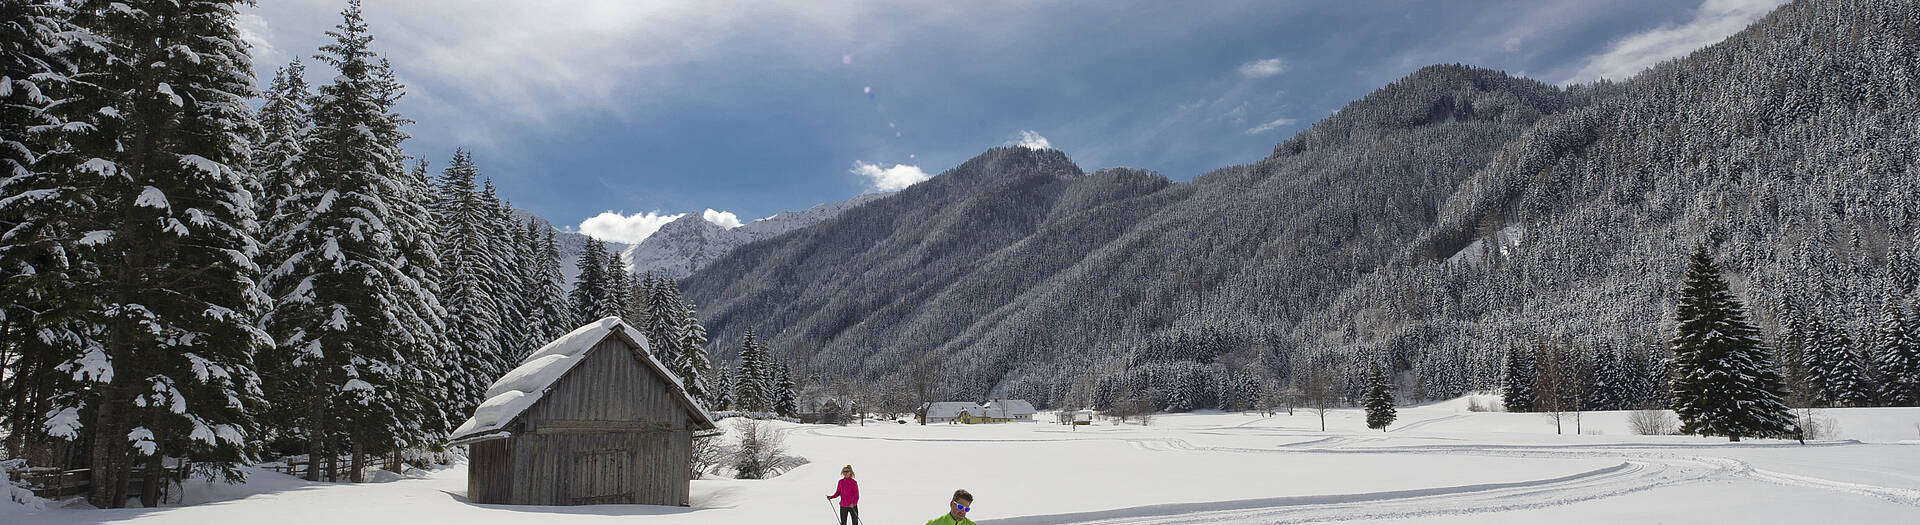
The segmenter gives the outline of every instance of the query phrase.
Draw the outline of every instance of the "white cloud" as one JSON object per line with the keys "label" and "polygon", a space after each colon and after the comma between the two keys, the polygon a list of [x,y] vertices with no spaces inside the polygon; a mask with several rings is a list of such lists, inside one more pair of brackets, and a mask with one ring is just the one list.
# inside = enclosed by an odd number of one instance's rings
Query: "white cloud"
{"label": "white cloud", "polygon": [[702,217],[709,222],[727,228],[736,228],[743,224],[734,212],[717,211],[709,208],[703,212]]}
{"label": "white cloud", "polygon": [[1644,32],[1626,36],[1611,43],[1606,51],[1588,58],[1584,66],[1564,80],[1564,84],[1602,79],[1623,80],[1663,60],[1681,56],[1721,40],[1742,29],[1785,2],[1785,0],[1706,0],[1695,12],[1692,20],[1677,26],[1667,25]]}
{"label": "white cloud", "polygon": [[1522,43],[1521,37],[1510,37],[1502,43],[1502,49],[1507,52],[1516,52],[1521,49]]}
{"label": "white cloud", "polygon": [[[859,15],[883,9],[857,5],[768,4],[751,9],[714,9],[702,3],[655,0],[541,0],[478,2],[467,0],[410,0],[403,2],[367,2],[364,9],[377,52],[390,59],[408,89],[400,110],[418,122],[411,132],[455,143],[487,143],[507,129],[526,127],[552,128],[572,124],[582,115],[629,118],[632,113],[650,110],[634,101],[684,87],[689,80],[688,64],[724,63],[740,51],[736,34],[807,35],[817,45],[780,47],[781,55],[755,57],[800,65],[828,45],[839,45],[858,33]],[[241,9],[240,25],[245,38],[255,45],[255,71],[271,72],[293,56],[308,57],[330,40],[324,33],[340,23],[340,0],[271,0]],[[333,76],[325,67],[309,67],[321,82]]]}
{"label": "white cloud", "polygon": [[236,16],[235,25],[241,37],[249,46],[255,63],[256,77],[267,78],[273,70],[290,60],[272,43],[275,39],[272,27],[267,19],[255,13],[241,13]]}
{"label": "white cloud", "polygon": [[1291,125],[1298,121],[1294,118],[1280,118],[1249,129],[1246,132],[1247,134],[1254,135],[1260,134],[1277,128]]}
{"label": "white cloud", "polygon": [[1040,150],[1053,149],[1048,140],[1037,132],[1030,130],[1024,130],[1019,133],[1019,138],[1005,144],[1011,146],[1017,146],[1035,150]]}
{"label": "white cloud", "polygon": [[611,211],[607,211],[585,220],[579,225],[579,232],[597,239],[633,244],[639,243],[660,229],[664,225],[684,216],[686,214],[661,214],[656,211],[629,215]]}
{"label": "white cloud", "polygon": [[1282,58],[1270,58],[1248,62],[1241,65],[1236,69],[1238,73],[1247,78],[1264,78],[1276,76],[1290,71],[1290,65]]}
{"label": "white cloud", "polygon": [[1246,113],[1248,108],[1248,102],[1242,101],[1236,106],[1224,114],[1223,117],[1230,119],[1234,122],[1244,122]]}
{"label": "white cloud", "polygon": [[899,190],[932,177],[916,166],[896,164],[889,167],[883,167],[878,164],[856,161],[854,167],[850,172],[869,179],[873,189],[882,192]]}

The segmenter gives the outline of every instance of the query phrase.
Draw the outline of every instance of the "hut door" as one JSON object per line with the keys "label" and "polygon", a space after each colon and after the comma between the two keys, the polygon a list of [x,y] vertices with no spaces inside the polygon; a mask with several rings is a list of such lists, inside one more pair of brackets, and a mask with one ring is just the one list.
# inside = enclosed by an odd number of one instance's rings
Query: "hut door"
{"label": "hut door", "polygon": [[632,503],[635,496],[633,484],[629,481],[635,474],[631,450],[614,449],[574,453],[568,469],[562,475],[567,482],[563,487],[562,500],[573,505],[620,503]]}

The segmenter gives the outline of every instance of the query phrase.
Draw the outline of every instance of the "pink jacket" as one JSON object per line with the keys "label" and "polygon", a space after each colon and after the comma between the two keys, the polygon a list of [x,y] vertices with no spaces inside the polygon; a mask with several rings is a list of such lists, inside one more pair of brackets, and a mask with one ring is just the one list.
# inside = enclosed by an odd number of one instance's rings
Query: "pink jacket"
{"label": "pink jacket", "polygon": [[831,497],[841,497],[840,506],[845,507],[856,507],[859,495],[857,483],[851,478],[847,478],[843,477],[838,483],[836,491]]}

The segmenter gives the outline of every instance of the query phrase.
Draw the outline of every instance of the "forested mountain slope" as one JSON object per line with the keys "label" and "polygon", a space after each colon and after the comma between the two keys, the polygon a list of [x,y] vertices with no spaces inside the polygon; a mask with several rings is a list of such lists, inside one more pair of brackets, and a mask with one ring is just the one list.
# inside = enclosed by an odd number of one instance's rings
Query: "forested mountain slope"
{"label": "forested mountain slope", "polygon": [[[1730,39],[1622,82],[1559,88],[1466,66],[1430,66],[1363,98],[1286,142],[1258,164],[1225,168],[1182,184],[1125,169],[1083,175],[1059,152],[997,149],[917,186],[818,225],[738,249],[682,283],[701,306],[721,354],[729,355],[747,325],[820,373],[909,388],[926,383],[942,398],[1026,397],[1042,404],[1111,404],[1125,397],[1172,409],[1231,407],[1286,387],[1304,367],[1357,370],[1354,362],[1384,360],[1400,375],[1402,396],[1432,399],[1497,384],[1499,358],[1511,349],[1548,345],[1623,362],[1643,377],[1656,375],[1684,255],[1701,242],[1719,255],[1770,337],[1791,354],[1836,351],[1865,360],[1884,313],[1913,303],[1920,117],[1920,31],[1914,2],[1847,1],[1791,3]],[[1828,324],[1851,335],[1857,349],[1809,349],[1789,326]]]}

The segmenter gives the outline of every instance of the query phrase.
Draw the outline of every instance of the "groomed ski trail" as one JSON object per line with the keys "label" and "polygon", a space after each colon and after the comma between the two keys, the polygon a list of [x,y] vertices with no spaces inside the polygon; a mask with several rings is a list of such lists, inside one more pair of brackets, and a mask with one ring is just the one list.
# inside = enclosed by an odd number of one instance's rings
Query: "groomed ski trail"
{"label": "groomed ski trail", "polygon": [[[1340,435],[1276,445],[1272,448],[1199,446],[1175,437],[1088,436],[1022,439],[905,438],[838,435],[817,427],[803,430],[806,435],[831,438],[912,441],[1001,443],[1019,442],[1120,441],[1142,450],[1232,453],[1323,454],[1417,454],[1560,459],[1616,458],[1622,463],[1592,471],[1550,479],[1365,493],[1294,496],[1146,506],[1062,514],[1013,517],[983,523],[1019,525],[1087,524],[1300,523],[1369,519],[1399,519],[1441,515],[1499,512],[1549,507],[1613,497],[1657,488],[1716,479],[1749,479],[1797,487],[1817,488],[1874,497],[1906,505],[1920,506],[1920,490],[1873,486],[1756,469],[1738,459],[1671,452],[1666,450],[1699,448],[1693,445],[1432,445],[1349,447],[1357,443],[1380,441],[1385,437]],[[1848,442],[1828,442],[1811,446],[1845,446]]]}

